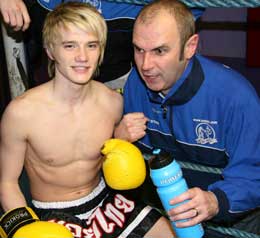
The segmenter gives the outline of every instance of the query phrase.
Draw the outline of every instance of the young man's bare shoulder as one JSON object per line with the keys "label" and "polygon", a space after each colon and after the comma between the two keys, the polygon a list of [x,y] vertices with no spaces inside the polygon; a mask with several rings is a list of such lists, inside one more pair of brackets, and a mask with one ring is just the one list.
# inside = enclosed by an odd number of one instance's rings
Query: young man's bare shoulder
{"label": "young man's bare shoulder", "polygon": [[113,103],[117,103],[121,104],[123,100],[123,99],[122,95],[115,90],[109,88],[109,87],[102,83],[98,82],[95,81],[95,87],[96,91],[100,98],[105,100],[106,102]]}
{"label": "young man's bare shoulder", "polygon": [[99,82],[95,82],[95,85],[96,95],[98,99],[98,100],[101,104],[110,114],[114,116],[116,122],[118,122],[120,119],[122,115],[123,107],[123,98],[121,94],[114,90],[109,88],[105,85],[104,84]]}
{"label": "young man's bare shoulder", "polygon": [[11,100],[11,101],[6,108],[4,114],[5,117],[17,118],[21,119],[23,118],[30,117],[32,113],[36,113],[35,109],[37,108],[37,104],[40,102],[42,97],[44,97],[45,86],[40,85],[34,88],[30,89],[19,96]]}

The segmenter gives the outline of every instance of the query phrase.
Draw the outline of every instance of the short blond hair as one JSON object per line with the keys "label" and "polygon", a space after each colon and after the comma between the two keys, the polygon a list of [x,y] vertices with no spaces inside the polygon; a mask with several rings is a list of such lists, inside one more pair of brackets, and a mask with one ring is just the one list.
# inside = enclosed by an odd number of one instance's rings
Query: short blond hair
{"label": "short blond hair", "polygon": [[[80,29],[91,32],[97,36],[100,46],[100,55],[98,65],[101,65],[104,57],[104,53],[106,44],[107,34],[107,26],[105,21],[101,14],[97,10],[96,8],[91,5],[87,3],[75,2],[68,2],[60,4],[53,11],[49,12],[45,20],[43,28],[43,41],[44,47],[51,51],[52,47],[59,35],[61,27],[68,28],[72,25],[77,27]],[[54,70],[54,62],[49,60],[48,70],[49,76],[53,77],[55,73]],[[99,73],[97,67],[95,74]]]}

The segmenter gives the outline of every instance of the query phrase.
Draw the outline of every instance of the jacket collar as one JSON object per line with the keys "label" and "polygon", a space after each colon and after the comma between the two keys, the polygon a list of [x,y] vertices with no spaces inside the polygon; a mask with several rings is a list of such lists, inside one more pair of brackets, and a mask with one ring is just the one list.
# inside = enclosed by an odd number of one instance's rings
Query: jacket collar
{"label": "jacket collar", "polygon": [[149,97],[152,102],[159,103],[165,105],[180,105],[184,104],[190,100],[197,92],[202,84],[204,80],[204,74],[200,63],[198,59],[194,56],[190,61],[188,65],[182,75],[172,87],[167,95],[164,96],[162,93],[155,92],[148,89],[147,92]]}

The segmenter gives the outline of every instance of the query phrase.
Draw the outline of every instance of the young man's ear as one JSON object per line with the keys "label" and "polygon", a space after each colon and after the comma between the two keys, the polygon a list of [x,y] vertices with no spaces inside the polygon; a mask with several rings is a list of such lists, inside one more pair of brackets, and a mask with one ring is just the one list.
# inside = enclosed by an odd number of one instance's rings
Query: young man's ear
{"label": "young man's ear", "polygon": [[52,54],[52,50],[48,47],[45,47],[45,52],[46,50],[47,56],[48,56],[50,60],[54,60],[54,58]]}
{"label": "young man's ear", "polygon": [[184,57],[187,59],[193,58],[192,57],[196,52],[198,46],[199,36],[198,34],[195,34],[191,36],[186,43],[184,49]]}

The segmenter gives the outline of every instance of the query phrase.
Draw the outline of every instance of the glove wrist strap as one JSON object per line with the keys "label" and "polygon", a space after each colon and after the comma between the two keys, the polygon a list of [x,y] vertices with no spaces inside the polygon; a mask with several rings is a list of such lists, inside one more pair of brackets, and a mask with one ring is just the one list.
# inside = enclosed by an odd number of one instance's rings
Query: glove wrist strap
{"label": "glove wrist strap", "polygon": [[2,216],[0,220],[0,236],[4,238],[11,238],[16,231],[21,227],[27,224],[29,224],[35,221],[39,220],[39,219],[32,209],[28,207],[20,207],[9,211]]}

